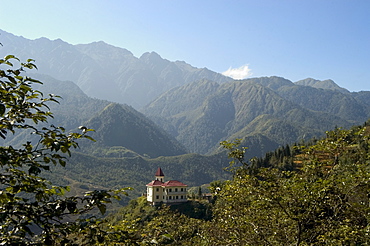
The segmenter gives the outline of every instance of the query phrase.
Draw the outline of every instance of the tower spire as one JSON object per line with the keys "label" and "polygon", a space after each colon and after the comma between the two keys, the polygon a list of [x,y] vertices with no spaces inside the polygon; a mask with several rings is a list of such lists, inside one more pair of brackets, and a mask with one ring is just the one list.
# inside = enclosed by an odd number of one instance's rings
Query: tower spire
{"label": "tower spire", "polygon": [[156,180],[158,180],[162,182],[164,182],[164,175],[162,170],[159,166],[155,174]]}

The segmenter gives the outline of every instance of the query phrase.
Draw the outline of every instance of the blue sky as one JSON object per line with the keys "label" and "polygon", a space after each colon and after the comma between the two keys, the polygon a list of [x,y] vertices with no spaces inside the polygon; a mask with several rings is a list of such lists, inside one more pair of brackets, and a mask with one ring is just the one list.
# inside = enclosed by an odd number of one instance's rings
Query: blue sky
{"label": "blue sky", "polygon": [[223,72],[231,68],[242,68],[242,74],[249,77],[272,76],[280,76],[295,81],[309,77],[317,79],[332,79],[339,85],[353,91],[370,90],[370,1],[366,0],[265,0],[245,1],[196,0],[177,1],[173,0],[144,1],[108,0],[62,0],[43,0],[23,1],[2,1],[0,8],[0,29],[31,39],[42,37],[53,39],[59,38],[72,44],[93,42],[102,40],[110,44],[130,50],[137,57],[146,52],[154,51],[170,61],[180,60],[201,68],[206,67],[217,72]]}

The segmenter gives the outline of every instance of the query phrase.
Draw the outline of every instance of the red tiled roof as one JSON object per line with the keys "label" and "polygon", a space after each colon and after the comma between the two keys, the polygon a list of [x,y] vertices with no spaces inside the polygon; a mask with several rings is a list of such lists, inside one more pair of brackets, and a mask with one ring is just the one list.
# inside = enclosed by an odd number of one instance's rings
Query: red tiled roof
{"label": "red tiled roof", "polygon": [[163,172],[159,166],[155,174],[155,176],[164,176]]}
{"label": "red tiled roof", "polygon": [[147,186],[162,186],[164,183],[158,180],[155,180],[151,182],[146,185]]}
{"label": "red tiled roof", "polygon": [[153,180],[153,181],[147,184],[146,186],[161,186],[166,187],[183,186],[187,186],[187,185],[179,181],[175,180],[171,180],[164,183],[158,180]]}
{"label": "red tiled roof", "polygon": [[166,182],[161,186],[188,186],[183,183],[179,181],[175,180],[171,180]]}

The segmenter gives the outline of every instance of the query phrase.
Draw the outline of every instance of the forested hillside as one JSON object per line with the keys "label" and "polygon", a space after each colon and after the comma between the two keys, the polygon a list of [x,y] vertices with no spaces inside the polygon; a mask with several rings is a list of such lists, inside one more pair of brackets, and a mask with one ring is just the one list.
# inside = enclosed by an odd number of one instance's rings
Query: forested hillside
{"label": "forested hillside", "polygon": [[46,176],[56,184],[63,185],[69,185],[76,189],[79,193],[95,189],[108,189],[126,187],[134,188],[129,193],[128,199],[124,199],[122,204],[127,204],[129,199],[134,199],[143,194],[146,190],[146,184],[153,180],[155,171],[159,166],[166,172],[166,178],[180,180],[190,187],[195,187],[203,185],[219,179],[225,180],[230,178],[230,174],[223,169],[229,164],[226,155],[203,156],[195,154],[190,154],[166,157],[160,157],[151,159],[139,156],[116,158],[102,158],[84,154],[78,152],[74,152],[68,161],[69,165],[65,167],[57,167],[53,168],[53,172]]}

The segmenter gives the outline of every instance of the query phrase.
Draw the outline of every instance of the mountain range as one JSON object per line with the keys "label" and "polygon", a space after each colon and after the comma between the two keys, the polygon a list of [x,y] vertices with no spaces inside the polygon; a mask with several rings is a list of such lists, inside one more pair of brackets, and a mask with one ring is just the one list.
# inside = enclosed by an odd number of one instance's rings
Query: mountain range
{"label": "mountain range", "polygon": [[297,142],[322,135],[324,132],[337,126],[346,127],[366,121],[370,115],[370,109],[366,99],[370,96],[369,92],[351,93],[338,86],[332,81],[317,82],[321,87],[304,86],[305,81],[292,82],[286,79],[278,77],[262,77],[220,84],[207,80],[201,80],[167,91],[143,109],[142,112],[174,136],[186,147],[192,152],[196,152],[204,154],[210,154],[217,149],[218,143],[223,140],[239,138],[243,139],[263,136],[270,140],[273,146],[280,146],[287,143]]}
{"label": "mountain range", "polygon": [[125,49],[112,46],[101,41],[88,44],[73,45],[65,42],[59,39],[55,40],[50,40],[46,38],[40,38],[35,40],[31,40],[0,30],[2,46],[0,50],[0,56],[4,56],[8,54],[14,54],[23,61],[30,58],[35,60],[37,64],[39,73],[43,74],[47,74],[59,80],[65,80],[72,81],[78,85],[88,96],[96,98],[108,100],[114,102],[128,104],[138,109],[145,105],[162,93],[174,87],[183,85],[190,82],[200,79],[205,78],[221,83],[233,80],[215,72],[211,71],[206,68],[199,69],[181,61],[171,62],[162,58],[155,52],[145,53],[139,58],[135,57],[131,52]]}
{"label": "mountain range", "polygon": [[[310,78],[294,82],[281,77],[265,77],[242,80],[234,80],[204,68],[200,69],[179,61],[172,62],[162,58],[154,52],[146,53],[137,58],[128,50],[100,42],[88,44],[72,45],[60,40],[51,40],[44,38],[30,40],[0,30],[1,55],[13,54],[21,59],[34,58],[39,70],[34,74],[27,70],[27,74],[44,82],[43,86],[35,87],[45,93],[53,93],[61,96],[60,104],[50,105],[55,117],[48,124],[63,125],[68,131],[76,130],[81,124],[96,130],[91,135],[97,142],[84,141],[80,143],[81,147],[70,160],[72,165],[55,173],[61,183],[67,177],[75,182],[94,186],[126,186],[129,182],[140,190],[151,177],[151,173],[159,166],[166,167],[170,176],[194,186],[229,177],[221,168],[228,166],[228,161],[219,144],[223,140],[241,139],[242,146],[248,147],[246,157],[262,156],[267,152],[283,145],[307,140],[324,135],[325,131],[338,127],[348,127],[365,122],[370,116],[370,91],[352,92],[340,87],[332,80],[317,80]],[[6,144],[18,145],[30,137],[24,133],[9,137]]]}

